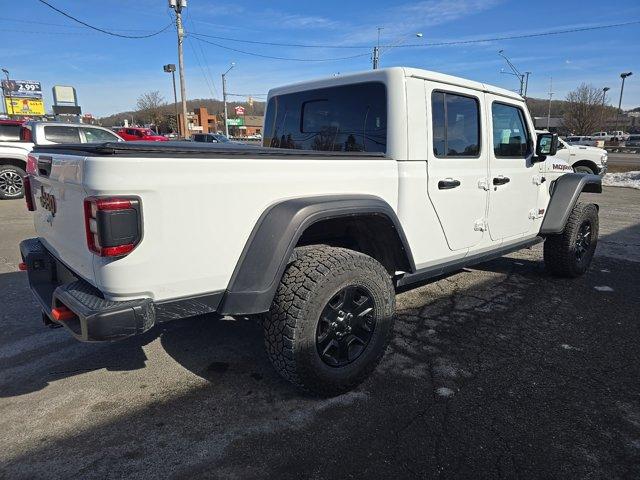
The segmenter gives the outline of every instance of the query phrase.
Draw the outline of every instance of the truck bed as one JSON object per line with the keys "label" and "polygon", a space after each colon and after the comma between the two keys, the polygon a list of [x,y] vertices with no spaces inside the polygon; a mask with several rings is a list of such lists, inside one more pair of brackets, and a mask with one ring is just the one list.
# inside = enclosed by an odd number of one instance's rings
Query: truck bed
{"label": "truck bed", "polygon": [[112,142],[89,144],[63,144],[39,146],[34,149],[34,153],[47,154],[61,154],[94,156],[104,156],[161,157],[220,158],[238,157],[261,158],[279,158],[302,157],[307,159],[320,158],[377,158],[384,157],[385,153],[377,152],[360,152],[324,151],[257,147],[243,144],[221,145],[180,141],[159,142]]}

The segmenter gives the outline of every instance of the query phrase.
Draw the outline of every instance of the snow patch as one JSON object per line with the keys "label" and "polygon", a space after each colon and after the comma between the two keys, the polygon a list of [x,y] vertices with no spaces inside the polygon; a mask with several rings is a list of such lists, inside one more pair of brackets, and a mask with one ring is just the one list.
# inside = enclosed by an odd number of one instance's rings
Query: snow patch
{"label": "snow patch", "polygon": [[441,387],[436,390],[437,394],[443,397],[447,398],[452,396],[456,393],[451,389],[447,387]]}
{"label": "snow patch", "polygon": [[572,346],[568,344],[562,344],[561,347],[562,348],[566,350],[574,350],[581,351],[581,349],[577,347]]}
{"label": "snow patch", "polygon": [[631,188],[640,189],[640,171],[630,171],[632,172],[616,173],[608,173],[603,177],[602,184],[606,186],[624,187]]}
{"label": "snow patch", "polygon": [[614,291],[613,288],[612,288],[608,286],[594,286],[594,289],[601,292],[612,292]]}

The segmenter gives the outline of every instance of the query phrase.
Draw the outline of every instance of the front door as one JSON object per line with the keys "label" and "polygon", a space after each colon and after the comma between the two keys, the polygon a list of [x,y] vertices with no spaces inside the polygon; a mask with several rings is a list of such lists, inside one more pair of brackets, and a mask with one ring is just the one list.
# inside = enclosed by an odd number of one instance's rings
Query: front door
{"label": "front door", "polygon": [[485,94],[492,147],[489,153],[489,205],[488,224],[491,240],[498,240],[526,235],[532,230],[534,223],[530,215],[535,213],[539,187],[535,180],[539,172],[539,165],[532,162],[534,151],[533,126],[529,124],[521,103],[489,94]]}
{"label": "front door", "polygon": [[483,185],[486,180],[488,171],[487,146],[482,142],[485,117],[479,92],[459,87],[451,86],[445,88],[427,83],[426,94],[431,116],[430,149],[428,160],[428,195],[437,214],[449,247],[453,251],[471,248],[482,240],[484,233],[484,221],[487,205],[487,191]]}

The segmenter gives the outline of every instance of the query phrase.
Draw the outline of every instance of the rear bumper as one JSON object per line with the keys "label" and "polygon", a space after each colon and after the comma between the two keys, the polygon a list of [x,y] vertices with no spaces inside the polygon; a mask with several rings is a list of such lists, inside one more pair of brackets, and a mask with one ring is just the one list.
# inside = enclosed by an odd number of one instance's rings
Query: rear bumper
{"label": "rear bumper", "polygon": [[[30,288],[45,314],[54,322],[62,324],[78,339],[84,341],[100,341],[121,339],[147,331],[155,324],[156,314],[154,302],[150,298],[127,301],[116,301],[106,300],[101,292],[85,281],[77,277],[74,273],[47,251],[43,244],[37,238],[24,240],[20,244],[20,252],[26,266]],[[54,320],[51,309],[65,307],[74,314],[71,318],[64,320]]]}

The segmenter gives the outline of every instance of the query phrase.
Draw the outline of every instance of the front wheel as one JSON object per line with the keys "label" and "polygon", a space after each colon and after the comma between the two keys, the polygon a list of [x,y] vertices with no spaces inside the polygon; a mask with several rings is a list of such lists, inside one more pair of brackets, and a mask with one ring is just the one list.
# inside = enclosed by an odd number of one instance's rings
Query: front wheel
{"label": "front wheel", "polygon": [[595,174],[595,173],[590,167],[584,166],[576,166],[578,167],[574,167],[574,172],[577,173]]}
{"label": "front wheel", "polygon": [[352,389],[363,381],[376,367],[382,358],[392,336],[395,305],[395,292],[389,275],[382,265],[369,256],[348,249],[324,246],[310,246],[296,249],[296,260],[287,267],[269,311],[264,320],[265,340],[267,352],[274,367],[283,377],[304,390],[324,396],[338,395]]}
{"label": "front wheel", "polygon": [[0,199],[18,199],[23,197],[24,193],[24,184],[23,179],[26,174],[24,170],[16,166],[10,165],[0,165]]}
{"label": "front wheel", "polygon": [[585,273],[590,265],[597,245],[599,225],[597,207],[593,204],[578,203],[572,211],[562,234],[548,236],[544,244],[544,259],[546,269],[553,275],[564,277],[576,277]]}

